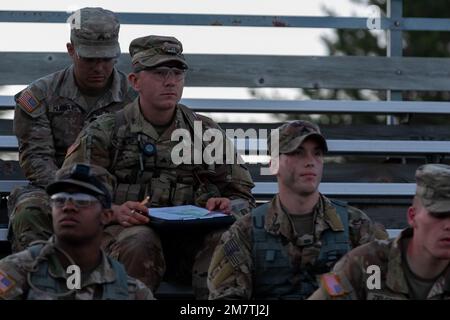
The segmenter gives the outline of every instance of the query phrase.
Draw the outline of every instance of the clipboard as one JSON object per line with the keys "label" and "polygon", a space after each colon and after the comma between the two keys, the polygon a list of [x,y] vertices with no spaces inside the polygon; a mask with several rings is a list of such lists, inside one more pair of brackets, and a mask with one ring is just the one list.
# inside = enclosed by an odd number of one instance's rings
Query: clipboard
{"label": "clipboard", "polygon": [[187,230],[198,229],[209,229],[224,228],[235,222],[235,219],[233,215],[228,215],[221,212],[215,212],[217,211],[210,212],[206,209],[192,205],[183,205],[185,206],[163,207],[149,208],[148,215],[149,213],[150,220],[149,224],[158,229],[170,230],[179,229]]}

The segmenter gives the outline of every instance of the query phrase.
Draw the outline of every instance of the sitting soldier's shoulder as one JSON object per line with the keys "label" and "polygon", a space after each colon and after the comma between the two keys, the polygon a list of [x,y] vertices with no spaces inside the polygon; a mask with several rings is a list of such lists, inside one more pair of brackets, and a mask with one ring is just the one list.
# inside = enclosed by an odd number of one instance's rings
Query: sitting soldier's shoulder
{"label": "sitting soldier's shoulder", "polygon": [[46,112],[46,100],[56,95],[59,91],[58,87],[63,83],[65,77],[66,69],[64,69],[45,76],[34,81],[24,89],[17,93],[14,97],[17,106],[27,114],[33,118],[40,116]]}
{"label": "sitting soldier's shoulder", "polygon": [[221,129],[219,125],[211,118],[196,112],[189,107],[186,106],[182,104],[178,104],[178,106],[183,112],[191,114],[194,121],[201,121],[203,125],[204,126],[208,128],[214,128]]}

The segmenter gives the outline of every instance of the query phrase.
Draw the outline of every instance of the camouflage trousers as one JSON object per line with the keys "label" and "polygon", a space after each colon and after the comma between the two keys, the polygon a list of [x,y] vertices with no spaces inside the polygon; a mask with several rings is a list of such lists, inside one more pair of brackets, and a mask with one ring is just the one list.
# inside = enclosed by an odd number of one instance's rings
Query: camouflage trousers
{"label": "camouflage trousers", "polygon": [[181,284],[192,284],[196,299],[207,299],[209,294],[206,281],[208,268],[214,251],[225,228],[207,232],[183,231],[164,232],[160,233],[148,226],[134,226],[126,228],[119,225],[112,225],[105,229],[102,243],[102,247],[108,255],[120,261],[125,267],[129,275],[143,281],[154,293],[162,280],[174,281]]}
{"label": "camouflage trousers", "polygon": [[53,233],[53,229],[51,213],[51,207],[49,202],[49,198],[45,190],[28,184],[27,186],[15,188],[11,193],[8,200],[8,207],[9,223],[8,238],[11,243],[13,253],[21,251],[27,248],[30,243],[37,240],[47,240]]}

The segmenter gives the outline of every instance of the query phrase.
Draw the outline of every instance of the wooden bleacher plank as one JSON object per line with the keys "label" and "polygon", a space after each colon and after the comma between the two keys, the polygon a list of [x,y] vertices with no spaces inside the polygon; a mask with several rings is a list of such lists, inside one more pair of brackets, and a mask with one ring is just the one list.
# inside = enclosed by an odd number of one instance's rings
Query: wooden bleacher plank
{"label": "wooden bleacher plank", "polygon": [[[446,91],[450,86],[450,78],[445,70],[450,70],[450,59],[444,58],[337,56],[293,56],[247,55],[193,54],[185,54],[190,67],[186,77],[186,86],[217,87],[242,87],[307,88],[396,90],[419,90]],[[0,52],[0,67],[3,75],[0,79],[0,85],[27,84],[49,73],[63,68],[70,64],[68,53],[42,52]],[[129,73],[131,66],[129,54],[122,54],[118,62],[118,69]],[[364,77],[360,77],[360,70],[364,70]]]}
{"label": "wooden bleacher plank", "polygon": [[[321,183],[319,187],[320,192],[328,196],[345,196],[349,195],[356,196],[381,197],[392,197],[401,196],[412,197],[415,193],[415,183]],[[257,195],[272,195],[277,192],[277,182],[257,182],[251,192]]]}
{"label": "wooden bleacher plank", "polygon": [[[187,98],[180,102],[199,112],[229,112],[266,113],[275,110],[280,113],[360,113],[391,114],[399,113],[432,114],[450,114],[450,102],[403,101],[365,101],[343,100],[276,100],[254,99],[193,99]],[[15,105],[13,96],[0,95],[0,109],[13,109]]]}
{"label": "wooden bleacher plank", "polygon": [[[416,141],[406,140],[402,141],[384,140],[353,140],[327,139],[327,143],[330,154],[387,154],[431,154],[435,153],[440,154],[446,154],[450,152],[450,141]],[[247,152],[249,154],[261,154],[265,155],[267,151],[267,143],[265,139],[236,139],[236,149],[242,153]]]}
{"label": "wooden bleacher plank", "polygon": [[[320,185],[319,190],[326,195],[331,196],[343,196],[347,195],[358,196],[382,196],[386,197],[393,196],[410,196],[414,195],[415,189],[415,183],[329,183],[325,182]],[[276,182],[256,182],[255,187],[252,191],[255,196],[263,196],[272,195],[277,192],[277,186]],[[27,184],[27,180],[0,180],[0,192],[9,192],[13,187],[25,185]]]}
{"label": "wooden bleacher plank", "polygon": [[17,150],[18,146],[18,144],[16,136],[11,136],[0,136],[0,150],[4,151],[9,150]]}
{"label": "wooden bleacher plank", "polygon": [[29,183],[25,180],[0,180],[0,192],[5,193],[9,193],[14,187],[27,185]]}
{"label": "wooden bleacher plank", "polygon": [[[404,164],[400,163],[383,163],[383,159],[380,159],[379,162],[352,162],[344,163],[326,162],[323,170],[322,182],[366,183],[370,183],[374,182],[383,183],[413,183],[415,180],[415,172],[418,166],[425,163],[425,159],[413,162]],[[247,166],[252,177],[255,182],[276,182],[276,177],[272,175],[262,175],[261,171],[262,165],[252,163]]]}
{"label": "wooden bleacher plank", "polygon": [[[405,183],[414,182],[414,174],[418,166],[426,162],[425,158],[413,162],[404,164],[400,163],[395,163],[385,162],[386,158],[380,158],[376,163],[376,159],[372,162],[356,162],[353,160],[347,163],[326,162],[322,182],[363,182],[367,183],[374,182],[381,182],[385,183],[392,182]],[[25,178],[19,165],[18,161],[4,161],[0,160],[0,180],[24,180]],[[261,175],[262,164],[249,163],[247,165],[254,182],[275,182],[276,178],[272,175]],[[445,163],[449,163],[448,159]]]}
{"label": "wooden bleacher plank", "polygon": [[401,101],[371,101],[329,100],[274,100],[252,99],[182,99],[181,102],[195,110],[201,112],[212,112],[216,111],[225,112],[242,112],[261,113],[272,112],[275,110],[280,113],[369,113],[382,114],[408,113],[445,114],[450,114],[450,102]]}
{"label": "wooden bleacher plank", "polygon": [[[433,153],[442,154],[446,154],[450,152],[450,141],[415,141],[367,140],[338,140],[328,139],[327,142],[330,153],[349,154],[428,154]],[[264,153],[267,152],[266,139],[237,139],[236,146],[239,152],[250,152],[250,154]],[[18,148],[17,140],[15,136],[0,136],[0,150],[13,150]]]}
{"label": "wooden bleacher plank", "polygon": [[15,105],[14,97],[13,96],[1,95],[0,96],[0,110],[3,109],[13,109]]}
{"label": "wooden bleacher plank", "polygon": [[[169,25],[184,25],[199,26],[260,27],[305,28],[326,28],[349,29],[363,29],[367,28],[367,18],[363,17],[309,16],[286,16],[252,15],[197,14],[169,13],[151,13],[117,12],[121,24]],[[380,17],[380,24],[379,28],[383,30],[388,29],[418,31],[416,30],[445,31],[450,31],[450,23],[448,19],[438,18],[383,17]],[[0,10],[0,22],[57,23],[65,23],[71,13],[64,11],[46,11]]]}

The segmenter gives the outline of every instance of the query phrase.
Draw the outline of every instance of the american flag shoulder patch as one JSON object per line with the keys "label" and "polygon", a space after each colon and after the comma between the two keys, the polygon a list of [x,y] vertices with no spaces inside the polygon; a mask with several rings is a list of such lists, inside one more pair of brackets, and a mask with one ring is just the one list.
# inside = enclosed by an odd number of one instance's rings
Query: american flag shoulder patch
{"label": "american flag shoulder patch", "polygon": [[321,276],[321,282],[322,286],[329,295],[331,297],[336,297],[345,295],[346,293],[342,285],[341,280],[338,275],[332,273],[328,273]]}
{"label": "american flag shoulder patch", "polygon": [[17,100],[17,103],[21,106],[27,111],[31,113],[35,111],[39,105],[40,103],[34,96],[30,90],[26,88],[26,90],[22,92],[20,96]]}
{"label": "american flag shoulder patch", "polygon": [[225,255],[228,259],[232,266],[235,267],[239,266],[241,263],[240,254],[240,249],[238,245],[234,239],[229,239],[223,246],[224,251]]}
{"label": "american flag shoulder patch", "polygon": [[15,286],[15,281],[9,277],[4,273],[1,270],[0,273],[0,296],[4,294],[8,291]]}

